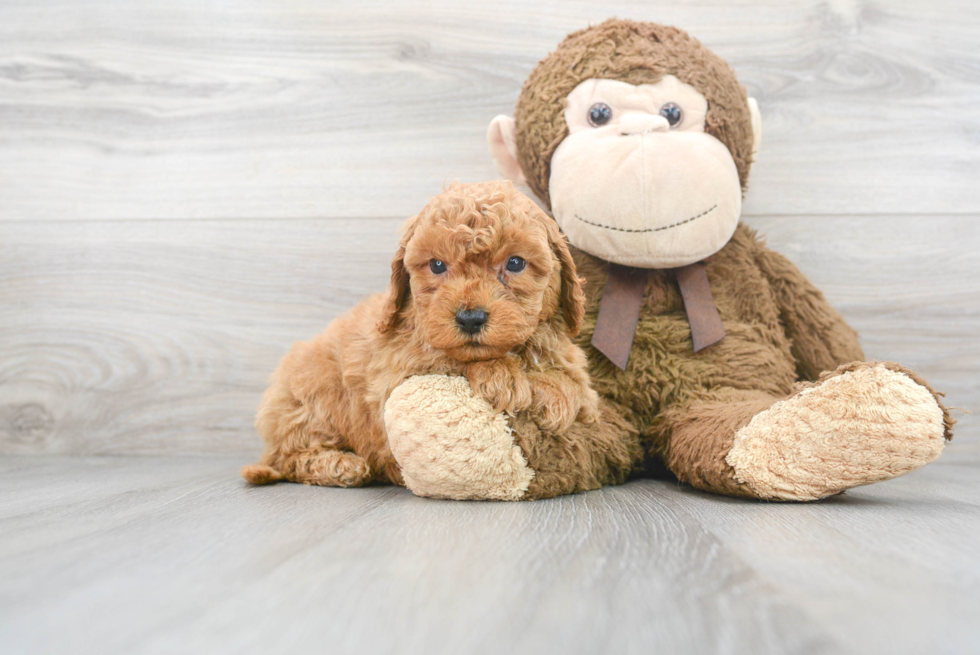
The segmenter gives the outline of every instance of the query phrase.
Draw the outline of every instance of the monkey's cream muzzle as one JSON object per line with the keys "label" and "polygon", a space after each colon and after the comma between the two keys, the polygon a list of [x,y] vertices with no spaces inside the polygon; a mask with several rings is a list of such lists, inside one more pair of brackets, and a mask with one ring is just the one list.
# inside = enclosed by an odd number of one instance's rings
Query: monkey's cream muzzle
{"label": "monkey's cream muzzle", "polygon": [[[670,75],[657,83],[637,86],[613,80],[585,80],[569,95],[565,113],[570,132],[552,156],[549,189],[553,214],[573,245],[600,258],[624,265],[647,268],[672,268],[694,263],[720,250],[730,239],[740,218],[741,188],[736,166],[726,146],[703,130],[708,105],[702,94]],[[610,109],[609,118],[598,124],[590,120],[590,109],[599,105]],[[681,108],[681,118],[671,126],[661,109],[670,105]]]}

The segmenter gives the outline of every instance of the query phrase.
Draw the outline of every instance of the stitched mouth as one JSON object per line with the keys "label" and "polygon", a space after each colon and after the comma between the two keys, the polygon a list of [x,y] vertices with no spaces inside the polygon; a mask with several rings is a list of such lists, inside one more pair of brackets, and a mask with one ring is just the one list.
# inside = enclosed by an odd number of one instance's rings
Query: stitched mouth
{"label": "stitched mouth", "polygon": [[606,225],[587,220],[575,214],[575,218],[584,223],[605,229],[630,233],[645,233],[662,231],[690,223],[708,214],[717,208],[717,204],[699,214],[684,220],[668,225],[654,228],[640,229],[632,229]]}

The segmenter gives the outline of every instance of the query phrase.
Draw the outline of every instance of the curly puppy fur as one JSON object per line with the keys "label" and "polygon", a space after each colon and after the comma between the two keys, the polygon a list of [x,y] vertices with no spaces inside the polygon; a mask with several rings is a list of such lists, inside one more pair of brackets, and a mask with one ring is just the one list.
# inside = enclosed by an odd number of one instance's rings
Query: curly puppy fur
{"label": "curly puppy fur", "polygon": [[[408,221],[393,261],[389,291],[371,297],[334,322],[315,340],[296,344],[281,362],[259,408],[256,425],[267,446],[258,464],[242,468],[242,476],[254,485],[283,480],[329,486],[358,486],[373,482],[402,484],[401,472],[389,449],[383,421],[383,407],[392,390],[410,376],[422,374],[465,375],[475,392],[500,411],[528,413],[543,429],[561,432],[577,421],[596,422],[599,398],[590,386],[584,353],[571,342],[582,322],[584,295],[568,247],[555,222],[506,181],[475,184],[454,184]],[[484,309],[489,318],[477,334],[464,333],[456,319],[458,311]],[[527,262],[522,271],[509,271],[506,264],[514,256]]]}

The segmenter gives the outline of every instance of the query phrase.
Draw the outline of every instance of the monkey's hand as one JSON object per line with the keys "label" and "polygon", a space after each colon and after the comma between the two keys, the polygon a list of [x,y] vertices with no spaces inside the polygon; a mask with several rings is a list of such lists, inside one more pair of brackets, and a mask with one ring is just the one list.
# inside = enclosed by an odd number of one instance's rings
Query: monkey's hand
{"label": "monkey's hand", "polygon": [[522,369],[520,360],[516,357],[508,356],[502,358],[471,363],[466,365],[463,372],[475,394],[489,402],[496,410],[513,414],[529,407],[532,402],[532,388],[526,372]]}

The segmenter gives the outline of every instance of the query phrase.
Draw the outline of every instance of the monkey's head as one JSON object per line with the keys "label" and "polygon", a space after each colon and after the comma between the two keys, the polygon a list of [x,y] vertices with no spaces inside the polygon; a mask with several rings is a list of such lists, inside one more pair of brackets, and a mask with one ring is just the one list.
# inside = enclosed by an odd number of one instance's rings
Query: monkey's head
{"label": "monkey's head", "polygon": [[487,138],[500,174],[519,184],[528,185],[548,207],[572,244],[593,255],[620,264],[648,268],[671,268],[696,262],[720,250],[734,233],[753,155],[758,147],[761,127],[757,105],[738,82],[728,64],[682,30],[666,26],[613,19],[570,35],[537,66],[523,86],[513,119],[500,115],[491,122]]}

